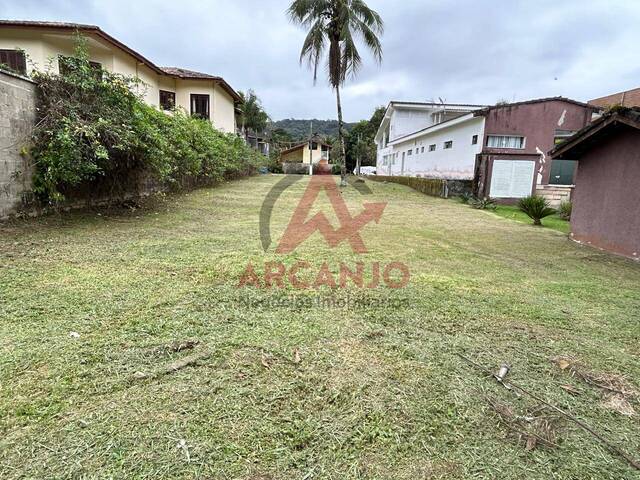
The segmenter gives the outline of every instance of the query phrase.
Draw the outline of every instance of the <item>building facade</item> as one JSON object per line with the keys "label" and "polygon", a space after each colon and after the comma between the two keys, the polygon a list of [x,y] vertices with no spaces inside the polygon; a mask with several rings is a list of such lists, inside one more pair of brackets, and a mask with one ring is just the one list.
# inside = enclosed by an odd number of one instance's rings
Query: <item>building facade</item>
{"label": "building facade", "polygon": [[534,194],[546,196],[554,206],[558,206],[561,201],[570,199],[574,184],[576,162],[571,159],[565,159],[554,162],[547,155],[554,147],[591,122],[594,113],[598,111],[597,107],[562,97],[552,97],[489,107],[474,114],[484,118],[485,124],[482,150],[475,160],[475,189],[478,196],[506,200],[522,198]]}
{"label": "building facade", "polygon": [[84,37],[91,62],[96,67],[107,71],[137,78],[143,82],[137,92],[148,104],[167,111],[176,108],[182,108],[188,113],[210,120],[217,129],[229,133],[236,133],[235,110],[241,99],[235,90],[221,77],[174,67],[160,67],[103,31],[98,26],[52,22],[11,21],[0,21],[0,64],[19,74],[28,76],[35,70],[64,73],[65,59],[74,55],[78,33]]}
{"label": "building facade", "polygon": [[401,175],[433,178],[474,180],[474,193],[480,197],[489,197],[508,202],[536,193],[547,197],[555,207],[570,197],[573,186],[576,163],[569,159],[552,162],[547,156],[550,150],[590,122],[597,107],[561,97],[554,97],[475,109],[465,114],[458,115],[388,141],[379,151],[377,169],[378,175]]}
{"label": "building facade", "polygon": [[480,105],[449,104],[430,102],[408,102],[390,101],[380,126],[376,134],[375,141],[377,148],[377,168],[380,172],[388,170],[389,165],[383,163],[394,159],[389,156],[398,151],[390,144],[398,139],[435,125],[484,107]]}

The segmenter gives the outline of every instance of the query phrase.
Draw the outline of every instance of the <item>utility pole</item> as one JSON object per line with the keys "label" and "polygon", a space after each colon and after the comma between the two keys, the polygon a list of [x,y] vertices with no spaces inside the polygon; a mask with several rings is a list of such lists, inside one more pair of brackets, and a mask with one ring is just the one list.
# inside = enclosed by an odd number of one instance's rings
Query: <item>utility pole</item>
{"label": "utility pole", "polygon": [[310,135],[308,144],[309,144],[310,163],[309,166],[309,175],[313,177],[313,147],[312,149],[313,141],[312,143],[313,135],[313,121],[311,121],[310,124]]}
{"label": "utility pole", "polygon": [[361,171],[361,134],[358,134],[358,139],[356,153],[357,151],[356,166],[356,175],[360,177]]}

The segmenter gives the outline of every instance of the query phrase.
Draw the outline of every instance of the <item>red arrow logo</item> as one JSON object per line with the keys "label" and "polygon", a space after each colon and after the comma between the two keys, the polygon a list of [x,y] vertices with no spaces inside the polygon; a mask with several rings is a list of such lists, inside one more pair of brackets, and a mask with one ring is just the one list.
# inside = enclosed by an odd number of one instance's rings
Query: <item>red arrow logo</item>
{"label": "red arrow logo", "polygon": [[[363,205],[364,211],[353,218],[332,176],[313,176],[291,219],[283,237],[276,250],[277,253],[290,253],[318,230],[333,249],[346,239],[355,253],[367,253],[367,249],[359,233],[362,228],[371,222],[378,223],[388,203],[367,203]],[[340,224],[340,228],[334,229],[325,215],[320,211],[308,221],[306,220],[318,196],[323,189],[326,193]]]}

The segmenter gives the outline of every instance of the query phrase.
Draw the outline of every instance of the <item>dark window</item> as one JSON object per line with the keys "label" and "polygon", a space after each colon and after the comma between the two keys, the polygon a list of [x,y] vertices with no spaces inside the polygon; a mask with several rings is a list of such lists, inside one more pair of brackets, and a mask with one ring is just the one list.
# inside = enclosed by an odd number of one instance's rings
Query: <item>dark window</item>
{"label": "dark window", "polygon": [[19,74],[26,75],[26,58],[24,52],[17,50],[12,50],[0,49],[0,65],[4,66],[10,70]]}
{"label": "dark window", "polygon": [[444,149],[451,149],[453,146],[453,141],[448,141],[444,142]]}
{"label": "dark window", "polygon": [[191,94],[191,115],[198,118],[205,119],[210,119],[210,108],[209,95],[203,94]]}
{"label": "dark window", "polygon": [[[79,59],[72,57],[67,56],[59,55],[58,60],[59,73],[64,76],[70,74],[76,69],[78,65]],[[102,65],[97,62],[89,61],[89,65],[94,73],[95,78],[100,79],[102,78]]]}
{"label": "dark window", "polygon": [[551,166],[549,182],[550,184],[559,185],[574,185],[574,174],[576,167],[576,161],[568,160],[553,160]]}
{"label": "dark window", "polygon": [[422,148],[421,146],[421,153],[424,153],[425,149],[424,145]]}
{"label": "dark window", "polygon": [[429,145],[429,151],[432,152],[436,150],[436,144],[433,144]]}
{"label": "dark window", "polygon": [[478,135],[473,135],[472,138],[472,145],[476,145],[478,142]]}
{"label": "dark window", "polygon": [[161,90],[159,91],[160,101],[160,105],[163,110],[172,110],[175,106],[175,93],[169,91]]}
{"label": "dark window", "polygon": [[412,154],[412,149],[409,149],[407,153],[408,156],[411,156]]}

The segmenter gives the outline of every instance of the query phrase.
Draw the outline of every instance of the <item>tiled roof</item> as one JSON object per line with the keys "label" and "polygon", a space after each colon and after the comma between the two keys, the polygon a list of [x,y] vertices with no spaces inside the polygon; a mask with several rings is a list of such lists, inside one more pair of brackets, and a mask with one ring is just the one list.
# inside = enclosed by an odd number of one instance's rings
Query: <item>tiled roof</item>
{"label": "tiled roof", "polygon": [[487,113],[491,110],[502,108],[506,108],[523,105],[555,101],[559,101],[574,104],[579,106],[588,107],[596,110],[598,109],[596,106],[592,105],[565,97],[559,96],[554,97],[548,97],[517,102],[501,104],[494,105],[475,112],[476,115],[483,115]]}
{"label": "tiled roof", "polygon": [[64,22],[32,21],[10,20],[0,20],[0,28],[4,27],[9,28],[33,28],[46,29],[69,30],[92,33],[133,56],[137,60],[146,65],[160,75],[167,75],[183,79],[188,79],[211,80],[216,82],[237,102],[242,102],[241,98],[235,90],[221,77],[174,67],[161,68],[143,56],[108,34],[95,25]]}
{"label": "tiled roof", "polygon": [[218,80],[222,77],[215,76],[208,74],[176,67],[161,67],[162,70],[169,75],[174,76],[185,79],[203,79]]}
{"label": "tiled roof", "polygon": [[550,153],[551,158],[563,158],[578,159],[584,151],[597,144],[602,133],[608,130],[622,127],[626,128],[630,127],[640,131],[640,107],[631,108],[618,106],[605,113],[599,118],[582,129],[553,149]]}
{"label": "tiled roof", "polygon": [[589,101],[589,103],[603,108],[607,108],[615,105],[619,105],[627,107],[640,107],[640,88],[637,88],[594,99]]}

